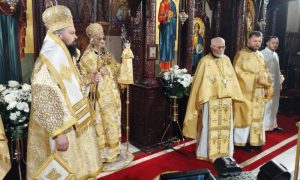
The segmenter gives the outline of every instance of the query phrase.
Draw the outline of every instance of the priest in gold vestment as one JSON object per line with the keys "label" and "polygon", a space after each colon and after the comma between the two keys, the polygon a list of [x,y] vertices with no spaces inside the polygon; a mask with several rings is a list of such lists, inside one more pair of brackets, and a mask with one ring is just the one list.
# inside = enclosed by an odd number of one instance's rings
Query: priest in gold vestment
{"label": "priest in gold vestment", "polygon": [[247,46],[238,52],[235,56],[233,64],[236,72],[241,89],[245,98],[245,102],[242,104],[235,104],[234,107],[234,141],[235,145],[240,146],[244,146],[246,151],[253,151],[254,147],[252,146],[260,147],[265,144],[265,139],[264,124],[263,120],[265,103],[269,100],[272,95],[272,90],[271,83],[268,70],[267,70],[262,54],[257,50],[260,48],[262,41],[262,33],[258,31],[252,31],[249,35]]}
{"label": "priest in gold vestment", "polygon": [[90,44],[85,51],[79,63],[80,71],[86,82],[92,74],[98,71],[102,73],[103,77],[101,81],[90,85],[89,89],[90,98],[95,110],[96,115],[98,122],[96,127],[99,138],[99,146],[101,153],[101,157],[104,162],[113,162],[117,160],[120,153],[121,124],[121,104],[119,88],[117,81],[120,65],[113,59],[111,54],[106,49],[102,24],[96,23],[91,23],[86,30],[87,35],[90,39]]}
{"label": "priest in gold vestment", "polygon": [[225,49],[225,40],[219,37],[218,37],[211,40],[211,53],[203,57],[197,67],[194,78],[191,92],[189,98],[187,109],[184,121],[183,135],[197,140],[196,153],[197,159],[213,161],[217,158],[223,156],[233,156],[233,125],[232,106],[233,102],[243,102],[243,96],[240,89],[239,84],[230,60],[224,53]]}
{"label": "priest in gold vestment", "polygon": [[32,82],[32,98],[31,115],[29,123],[27,157],[27,179],[62,178],[63,180],[67,176],[66,171],[60,171],[61,164],[47,164],[47,160],[54,154],[62,160],[68,172],[73,174],[75,179],[82,179],[95,178],[102,170],[102,163],[100,160],[100,153],[97,142],[97,136],[95,128],[95,115],[87,97],[83,92],[84,87],[79,73],[73,61],[76,52],[74,46],[77,38],[74,27],[71,12],[67,7],[58,5],[46,9],[42,16],[43,21],[48,30],[47,34],[44,40],[42,48],[34,66],[31,82]]}

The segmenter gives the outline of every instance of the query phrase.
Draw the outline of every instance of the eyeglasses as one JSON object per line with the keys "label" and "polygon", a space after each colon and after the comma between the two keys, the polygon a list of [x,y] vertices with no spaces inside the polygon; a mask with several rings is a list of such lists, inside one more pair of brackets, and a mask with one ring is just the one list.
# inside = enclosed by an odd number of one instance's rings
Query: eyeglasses
{"label": "eyeglasses", "polygon": [[95,38],[96,40],[101,41],[105,41],[106,39],[106,37],[99,37],[99,36]]}
{"label": "eyeglasses", "polygon": [[216,48],[220,50],[221,49],[225,49],[227,47],[225,46],[220,46],[210,45],[213,46],[215,48]]}

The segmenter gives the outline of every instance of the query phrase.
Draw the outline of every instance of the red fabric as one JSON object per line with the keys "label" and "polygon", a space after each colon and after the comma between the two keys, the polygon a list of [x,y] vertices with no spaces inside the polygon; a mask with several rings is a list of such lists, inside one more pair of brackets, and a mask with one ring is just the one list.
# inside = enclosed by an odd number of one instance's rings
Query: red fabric
{"label": "red fabric", "polygon": [[26,0],[20,0],[20,6],[21,8],[19,10],[18,27],[18,38],[19,46],[20,60],[23,60],[25,56],[25,45],[26,27],[27,27],[26,16],[27,7]]}
{"label": "red fabric", "polygon": [[169,62],[161,61],[160,63],[160,67],[162,71],[168,71],[172,65],[172,60],[167,61]]}
{"label": "red fabric", "polygon": [[13,15],[14,13],[14,11],[12,11],[11,12],[10,7],[7,3],[1,2],[0,5],[0,13],[2,13],[6,15]]}
{"label": "red fabric", "polygon": [[151,180],[162,172],[171,171],[183,171],[199,169],[208,168],[214,173],[216,173],[211,163],[204,161],[200,161],[195,159],[194,152],[195,146],[194,144],[181,149],[182,152],[186,153],[192,157],[188,158],[181,155],[177,152],[172,152],[144,162],[112,174],[101,178],[101,180],[113,180],[117,179],[132,180]]}
{"label": "red fabric", "polygon": [[169,9],[170,11],[170,3],[166,1],[167,2],[161,2],[159,9],[158,16],[158,21],[161,23],[165,23],[168,19],[168,15],[167,17],[168,13]]}
{"label": "red fabric", "polygon": [[[24,50],[25,48],[25,44],[26,28],[27,24],[26,23],[26,17],[27,3],[26,5],[27,0],[20,0],[13,11],[11,11],[10,6],[6,3],[0,3],[0,13],[5,13],[3,14],[11,16],[16,14],[18,18],[18,38],[19,50],[20,60],[22,60],[24,58],[25,54]],[[19,7],[19,8],[17,7],[18,5]]]}
{"label": "red fabric", "polygon": [[[124,169],[104,177],[101,177],[101,180],[119,179],[132,180],[139,179],[148,180],[152,179],[160,174],[160,173],[168,171],[183,171],[199,169],[203,169],[205,168],[210,169],[213,174],[217,173],[216,172],[212,164],[206,161],[199,160],[195,159],[194,151],[195,149],[195,144],[193,144],[183,148],[179,150],[185,153],[188,157],[183,156],[177,152],[171,152],[163,155],[130,167]],[[266,143],[262,150],[266,150],[279,143],[293,136],[297,133],[296,122],[300,120],[300,115],[291,116],[283,115],[278,115],[278,125],[284,129],[284,133],[272,132],[266,132]],[[294,140],[280,148],[256,161],[243,168],[244,171],[250,171],[272,159],[274,157],[292,147],[296,144],[296,140]],[[262,152],[259,150],[252,152],[247,152],[243,150],[236,147],[235,149],[234,158],[237,162],[237,163],[241,163],[253,157]],[[135,157],[135,160],[148,156],[148,154],[142,154]]]}
{"label": "red fabric", "polygon": [[[158,148],[154,150],[152,151],[154,152],[148,153],[143,153],[136,155],[135,156],[134,161],[148,156],[155,153],[159,152],[166,149],[163,148],[165,147],[162,147]],[[182,145],[185,146],[182,144],[189,142],[193,140],[190,138],[189,138],[184,141],[178,143],[174,143],[173,146],[174,147],[178,145]],[[182,151],[181,149],[180,151]]]}

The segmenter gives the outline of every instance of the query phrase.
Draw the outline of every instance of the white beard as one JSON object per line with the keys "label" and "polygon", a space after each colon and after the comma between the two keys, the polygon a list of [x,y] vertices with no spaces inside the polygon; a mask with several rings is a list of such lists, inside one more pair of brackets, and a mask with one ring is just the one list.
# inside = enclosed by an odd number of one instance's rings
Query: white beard
{"label": "white beard", "polygon": [[223,54],[215,54],[213,55],[219,58],[223,57],[225,55]]}

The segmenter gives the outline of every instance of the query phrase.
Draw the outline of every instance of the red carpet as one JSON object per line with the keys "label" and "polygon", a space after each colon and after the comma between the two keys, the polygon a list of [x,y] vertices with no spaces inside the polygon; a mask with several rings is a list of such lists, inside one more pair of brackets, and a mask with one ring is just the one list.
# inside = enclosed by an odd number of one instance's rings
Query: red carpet
{"label": "red carpet", "polygon": [[[213,172],[211,173],[216,173],[215,169],[213,168],[212,164],[206,161],[196,160],[194,155],[195,143],[187,146],[180,149],[180,151],[185,153],[188,157],[186,157],[175,151],[164,154],[157,157],[152,158],[143,162],[137,162],[152,156],[147,154],[142,154],[136,157],[133,163],[137,163],[136,164],[124,169],[100,178],[106,180],[114,179],[119,179],[134,180],[141,179],[145,180],[152,179],[158,175],[163,172],[170,171],[182,171],[207,168]],[[296,122],[300,120],[300,116],[298,115],[291,116],[283,115],[278,115],[278,120],[279,126],[286,130],[282,133],[274,132],[266,132],[266,143],[261,150],[257,150],[253,152],[246,152],[239,148],[235,148],[234,158],[239,164],[242,163],[243,170],[250,171],[267,162],[276,156],[280,154],[288,149],[292,147],[296,144],[296,140],[293,136],[297,133]],[[255,158],[256,157],[260,158],[252,160],[251,158]]]}
{"label": "red carpet", "polygon": [[[295,116],[288,117],[288,116],[279,114],[281,115],[278,115],[278,123],[279,127],[281,127],[286,130],[282,133],[274,132],[266,132],[266,144],[263,146],[262,151],[264,151],[277,144],[284,140],[289,138],[296,134],[297,132],[296,122],[299,121],[300,121],[300,117],[295,115]],[[235,152],[234,156],[235,160],[239,163],[243,162],[248,159],[256,155],[261,151],[258,150],[254,152],[246,152],[240,148],[239,147],[235,147]]]}

